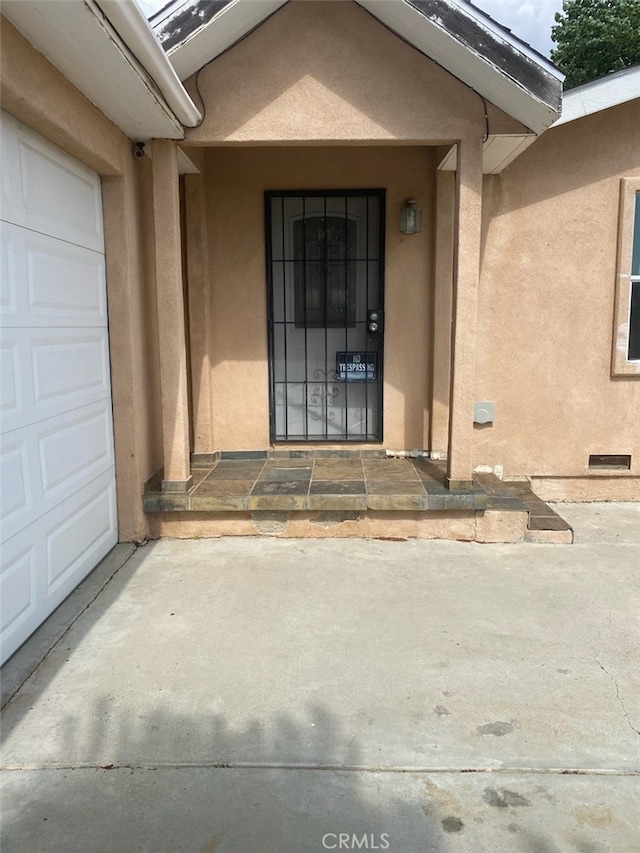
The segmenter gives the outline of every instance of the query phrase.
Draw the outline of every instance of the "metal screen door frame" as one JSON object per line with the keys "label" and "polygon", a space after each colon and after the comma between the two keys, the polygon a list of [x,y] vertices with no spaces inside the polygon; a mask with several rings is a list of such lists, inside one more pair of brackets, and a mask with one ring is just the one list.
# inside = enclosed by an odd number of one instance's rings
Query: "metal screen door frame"
{"label": "metal screen door frame", "polygon": [[[265,217],[269,366],[270,442],[382,443],[383,429],[385,189],[342,189],[338,190],[275,190],[265,192]],[[378,313],[378,332],[369,332],[370,313]],[[338,363],[342,360],[366,362],[363,367]],[[324,345],[324,355],[318,358],[318,348]]]}

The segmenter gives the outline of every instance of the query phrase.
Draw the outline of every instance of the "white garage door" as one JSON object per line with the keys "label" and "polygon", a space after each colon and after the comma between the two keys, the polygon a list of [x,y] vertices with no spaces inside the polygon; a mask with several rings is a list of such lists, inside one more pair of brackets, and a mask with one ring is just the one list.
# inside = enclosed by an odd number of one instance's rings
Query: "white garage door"
{"label": "white garage door", "polygon": [[2,434],[1,456],[2,506],[0,597],[1,607],[1,656],[3,663],[117,542],[115,483],[103,235],[100,180],[98,176],[8,115],[2,112],[1,184],[1,305],[2,315],[1,370]]}

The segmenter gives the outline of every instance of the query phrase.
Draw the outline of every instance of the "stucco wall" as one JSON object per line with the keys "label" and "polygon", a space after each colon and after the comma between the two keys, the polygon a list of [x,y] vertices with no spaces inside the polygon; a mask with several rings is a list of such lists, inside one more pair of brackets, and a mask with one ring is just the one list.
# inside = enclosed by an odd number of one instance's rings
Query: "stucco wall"
{"label": "stucco wall", "polygon": [[[477,94],[386,29],[352,1],[310,2],[289,3],[248,36],[199,72],[197,95],[193,77],[187,86],[206,106],[202,126],[187,131],[186,144],[206,148],[206,188],[211,298],[209,344],[192,355],[192,366],[206,365],[210,386],[200,377],[193,397],[199,401],[194,432],[199,449],[236,449],[265,448],[269,442],[266,292],[263,192],[268,189],[387,188],[387,205],[384,445],[399,449],[428,447],[432,335],[433,225],[435,148],[427,146],[450,140],[479,140],[485,132],[484,104]],[[400,237],[398,220],[401,205],[414,192],[426,216],[421,236]],[[489,120],[492,133],[525,133],[521,125],[489,103]],[[191,341],[206,340],[200,320]],[[212,411],[210,429],[204,422]]]}
{"label": "stucco wall", "polygon": [[148,252],[153,240],[153,223],[150,214],[148,165],[133,159],[131,141],[30,45],[8,21],[2,19],[0,28],[2,73],[2,107],[18,119],[102,176],[115,441],[119,532],[121,541],[143,539],[148,533],[147,519],[142,511],[142,483],[162,466],[162,447],[159,433],[160,405],[157,382],[158,354],[153,305],[153,279],[149,273]]}
{"label": "stucco wall", "polygon": [[[199,362],[210,362],[213,418],[213,450],[256,449],[269,447],[269,395],[264,220],[264,190],[387,188],[387,205],[385,309],[386,313],[384,388],[384,445],[398,449],[426,447],[428,432],[432,282],[432,212],[434,187],[434,159],[431,149],[413,147],[333,148],[219,148],[206,151],[206,184],[211,290],[211,327],[210,350],[196,357]],[[405,200],[413,192],[424,211],[423,233],[410,236],[399,233],[400,210]]]}
{"label": "stucco wall", "polygon": [[640,103],[636,101],[549,130],[501,175],[485,179],[485,227],[479,311],[477,398],[496,401],[496,424],[475,430],[475,464],[504,465],[505,475],[576,476],[587,474],[589,454],[632,454],[632,473],[640,474],[640,377],[611,377],[611,361],[616,271],[620,178],[640,175]]}
{"label": "stucco wall", "polygon": [[[288,3],[256,30],[199,72],[197,94],[193,78],[186,83],[197,103],[201,94],[206,108],[202,126],[186,131],[189,144],[227,143],[334,142],[353,144],[366,140],[382,142],[394,140],[409,142],[457,140],[484,131],[484,106],[481,98],[449,73],[398,38],[351,0],[316,1]],[[491,133],[527,133],[520,123],[488,104]]]}

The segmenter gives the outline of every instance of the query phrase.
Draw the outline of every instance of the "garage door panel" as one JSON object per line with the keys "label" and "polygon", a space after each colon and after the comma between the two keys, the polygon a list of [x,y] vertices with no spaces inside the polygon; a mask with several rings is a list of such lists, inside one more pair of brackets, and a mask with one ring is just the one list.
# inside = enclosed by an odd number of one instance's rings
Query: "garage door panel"
{"label": "garage door panel", "polygon": [[115,525],[116,509],[115,484],[112,475],[107,472],[69,500],[57,506],[43,518],[18,533],[3,544],[3,566],[0,582],[3,603],[1,643],[3,660],[7,659],[86,576],[103,556],[118,542]]}
{"label": "garage door panel", "polygon": [[71,502],[59,506],[48,521],[45,537],[47,553],[47,586],[46,595],[48,599],[57,594],[60,589],[71,584],[70,590],[79,582],[78,577],[86,566],[93,566],[105,551],[105,546],[109,548],[116,544],[117,538],[114,533],[116,505],[113,479],[107,476],[97,479]]}
{"label": "garage door panel", "polygon": [[[3,157],[9,161],[7,171],[3,170],[3,198],[2,219],[72,243],[99,251],[104,251],[100,182],[98,176],[54,146],[21,126],[14,118],[3,116]],[[4,188],[4,178],[8,183]]]}
{"label": "garage door panel", "polygon": [[56,419],[54,423],[48,421],[46,428],[39,428],[38,445],[42,475],[42,490],[44,501],[59,500],[65,495],[76,491],[93,478],[114,465],[110,404],[98,404]]}
{"label": "garage door panel", "polygon": [[107,329],[3,329],[3,342],[0,348],[0,369],[3,381],[2,393],[3,431],[7,432],[97,402],[110,400],[110,371]]}
{"label": "garage door panel", "polygon": [[110,384],[107,334],[106,329],[88,333],[78,332],[71,333],[67,330],[55,330],[51,334],[33,333],[31,343],[35,410],[40,417],[50,415],[53,410],[69,409],[93,400],[107,398],[110,394]]}
{"label": "garage door panel", "polygon": [[2,155],[0,162],[2,205],[0,216],[2,331],[0,358],[2,433],[0,444],[0,470],[2,489],[2,567],[0,571],[2,663],[12,654],[117,542],[116,496],[100,178],[5,113],[1,113]]}
{"label": "garage door panel", "polygon": [[3,436],[0,457],[3,509],[2,532],[3,538],[11,536],[47,513],[56,504],[70,497],[106,471],[114,468],[111,404],[108,400],[7,433]]}
{"label": "garage door panel", "polygon": [[0,393],[1,407],[4,429],[11,423],[21,423],[24,417],[24,401],[25,395],[33,397],[33,393],[29,394],[29,388],[25,386],[25,382],[30,382],[30,371],[22,369],[29,363],[29,354],[28,343],[11,334],[3,334],[2,344],[0,348],[0,372],[1,382]]}
{"label": "garage door panel", "polygon": [[26,211],[23,204],[21,174],[18,139],[19,123],[11,116],[3,111],[0,127],[0,173],[1,181],[0,196],[2,203],[0,210],[1,217],[7,221],[18,222],[26,225]]}
{"label": "garage door panel", "polygon": [[[66,326],[107,326],[107,315],[104,256],[98,252],[53,238],[11,223],[1,222],[0,227],[3,252],[3,308],[2,325],[8,327],[57,326],[62,322]],[[24,282],[17,293],[10,282]]]}
{"label": "garage door panel", "polygon": [[5,320],[13,316],[17,311],[17,294],[16,279],[12,269],[11,255],[11,236],[8,230],[9,226],[0,220],[0,306],[1,310],[0,321],[4,326]]}
{"label": "garage door panel", "polygon": [[7,538],[26,525],[39,514],[41,492],[39,466],[35,436],[19,432],[3,438],[0,453],[0,476],[2,500],[2,539]]}
{"label": "garage door panel", "polygon": [[2,547],[5,554],[5,562],[0,575],[0,604],[1,624],[5,633],[19,631],[24,624],[34,617],[38,605],[37,582],[38,548],[34,542],[29,543],[21,539]]}
{"label": "garage door panel", "polygon": [[29,213],[28,227],[80,245],[102,251],[104,247],[102,236],[102,223],[99,181],[96,176],[51,146],[20,133],[19,138],[23,188],[23,202]]}

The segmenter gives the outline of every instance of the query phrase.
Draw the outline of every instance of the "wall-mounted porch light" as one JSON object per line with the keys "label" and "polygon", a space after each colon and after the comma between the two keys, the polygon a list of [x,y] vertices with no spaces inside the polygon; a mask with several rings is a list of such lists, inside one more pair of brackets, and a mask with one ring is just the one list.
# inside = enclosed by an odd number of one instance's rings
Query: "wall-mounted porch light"
{"label": "wall-mounted porch light", "polygon": [[416,199],[412,196],[406,200],[406,201],[401,213],[400,229],[401,233],[410,234],[420,233],[422,226],[422,211],[418,208]]}

